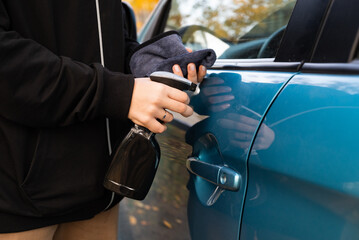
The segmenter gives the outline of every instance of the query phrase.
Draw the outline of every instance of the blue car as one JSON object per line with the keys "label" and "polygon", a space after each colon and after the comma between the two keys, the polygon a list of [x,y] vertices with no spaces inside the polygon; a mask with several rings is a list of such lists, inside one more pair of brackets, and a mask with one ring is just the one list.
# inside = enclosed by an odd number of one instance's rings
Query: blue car
{"label": "blue car", "polygon": [[[170,148],[180,129],[186,131],[180,136],[188,145],[174,147],[179,153],[173,156],[177,161],[171,163],[183,167],[183,173],[171,172],[166,180],[159,178],[161,186],[169,184],[170,195],[180,195],[180,191],[188,191],[187,195],[180,196],[179,205],[186,203],[187,212],[182,208],[175,208],[163,218],[156,219],[162,229],[162,233],[152,236],[146,234],[144,239],[157,239],[164,234],[169,239],[192,239],[196,240],[219,239],[228,240],[265,239],[282,240],[335,239],[348,240],[359,239],[359,49],[359,0],[228,0],[216,1],[193,0],[161,0],[137,38],[145,41],[165,31],[176,30],[181,34],[184,44],[194,50],[209,48],[215,49],[218,58],[200,87],[200,91],[191,96],[191,103],[196,113],[189,119],[178,118],[171,128],[176,128],[173,133],[158,137],[160,141],[166,141]],[[173,187],[171,180],[183,177],[188,187]],[[145,210],[146,200],[141,203],[125,203],[128,209],[136,205]],[[168,219],[175,213],[182,216],[187,213],[188,221],[176,216],[171,223]],[[161,165],[170,168],[171,161],[162,159]],[[151,191],[158,193],[159,186],[155,183]],[[161,202],[156,201],[157,207],[164,208]],[[188,227],[178,227],[179,223]]]}

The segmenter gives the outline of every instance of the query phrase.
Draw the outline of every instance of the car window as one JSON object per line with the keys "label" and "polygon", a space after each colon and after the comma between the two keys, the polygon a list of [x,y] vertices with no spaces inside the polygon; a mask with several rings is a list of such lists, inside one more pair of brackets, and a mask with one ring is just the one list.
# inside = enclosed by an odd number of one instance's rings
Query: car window
{"label": "car window", "polygon": [[331,1],[326,14],[325,19],[323,19],[322,27],[318,33],[318,35],[315,46],[309,62],[316,63],[347,63],[351,61],[355,55],[356,45],[358,41],[359,21],[359,5],[357,0],[342,0],[338,1]]}
{"label": "car window", "polygon": [[166,30],[176,30],[181,34],[183,41],[186,46],[195,50],[210,48],[214,49],[218,57],[224,59],[234,59],[271,58],[275,57],[276,52],[279,47],[280,41],[290,17],[292,11],[295,5],[296,0],[246,0],[248,1],[236,0],[208,1],[202,0],[173,0],[171,9],[166,26]]}

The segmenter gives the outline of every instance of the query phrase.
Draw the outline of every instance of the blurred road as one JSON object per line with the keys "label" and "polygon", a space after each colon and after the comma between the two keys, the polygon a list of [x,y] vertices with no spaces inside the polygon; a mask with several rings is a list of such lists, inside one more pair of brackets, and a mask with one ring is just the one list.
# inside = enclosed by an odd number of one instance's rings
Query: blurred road
{"label": "blurred road", "polygon": [[186,240],[190,239],[187,221],[187,207],[188,191],[186,186],[189,176],[184,163],[191,152],[191,147],[185,143],[184,137],[185,131],[180,128],[170,124],[169,123],[167,132],[156,136],[161,148],[161,159],[157,173],[153,184],[148,195],[143,201],[124,199],[120,204],[119,240],[161,240],[165,239],[174,240]]}

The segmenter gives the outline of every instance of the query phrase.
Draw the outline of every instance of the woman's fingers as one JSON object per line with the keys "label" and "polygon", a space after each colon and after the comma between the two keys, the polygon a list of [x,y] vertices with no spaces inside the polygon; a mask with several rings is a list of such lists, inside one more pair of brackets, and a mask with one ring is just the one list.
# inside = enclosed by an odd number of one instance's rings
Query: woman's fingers
{"label": "woman's fingers", "polygon": [[205,66],[201,65],[199,68],[198,77],[197,76],[198,82],[202,82],[207,73],[207,70]]}
{"label": "woman's fingers", "polygon": [[171,113],[165,109],[163,109],[161,110],[163,111],[159,110],[155,117],[161,122],[166,123],[171,122],[174,118],[172,114],[173,113]]}
{"label": "woman's fingers", "polygon": [[193,109],[188,105],[189,101],[188,95],[182,91],[165,85],[160,83],[150,81],[149,79],[135,79],[135,83],[130,107],[128,115],[128,118],[135,123],[145,127],[156,133],[160,133],[166,130],[164,124],[173,120],[173,115],[165,109],[179,113],[184,116],[187,117],[193,114]]}
{"label": "woman's fingers", "polygon": [[165,108],[171,111],[176,112],[180,114],[185,117],[188,117],[192,115],[193,113],[193,109],[189,106],[186,104],[182,102],[176,101],[172,99],[168,99],[166,103],[164,103],[164,108]]}
{"label": "woman's fingers", "polygon": [[167,126],[166,125],[161,123],[155,119],[151,119],[151,121],[147,122],[146,125],[143,125],[147,128],[152,132],[155,133],[163,133],[167,128]]}
{"label": "woman's fingers", "polygon": [[173,88],[169,88],[168,91],[167,96],[172,99],[176,101],[183,102],[181,103],[189,104],[190,100],[188,94],[180,90]]}
{"label": "woman's fingers", "polygon": [[[198,72],[197,74],[196,65],[193,63],[191,63],[187,65],[187,71],[188,73],[187,78],[192,82],[197,84],[203,80],[207,72],[206,67],[205,68],[202,64],[199,68]],[[174,73],[179,76],[184,77],[183,74],[183,73],[179,65],[177,64],[176,64],[172,67],[173,73]]]}
{"label": "woman's fingers", "polygon": [[192,82],[197,84],[198,82],[197,73],[195,64],[191,63],[187,65],[188,79],[189,80]]}
{"label": "woman's fingers", "polygon": [[169,88],[168,95],[167,94],[168,98],[164,103],[163,107],[172,111],[179,113],[185,117],[190,117],[193,113],[193,109],[189,106],[188,105],[190,101],[188,95],[184,92],[173,88]]}
{"label": "woman's fingers", "polygon": [[198,83],[202,82],[207,72],[206,67],[205,68],[202,64],[199,68],[197,73],[196,66],[194,63],[191,63],[187,65],[188,76],[188,80],[192,81],[192,82],[197,84]]}
{"label": "woman's fingers", "polygon": [[175,74],[181,77],[184,77],[181,69],[179,65],[177,64],[175,64],[172,68],[174,74]]}

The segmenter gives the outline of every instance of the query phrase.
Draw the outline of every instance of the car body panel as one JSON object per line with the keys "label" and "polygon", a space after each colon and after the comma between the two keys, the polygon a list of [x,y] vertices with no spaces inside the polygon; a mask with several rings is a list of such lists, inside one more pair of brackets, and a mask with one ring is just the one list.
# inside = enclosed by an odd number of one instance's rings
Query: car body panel
{"label": "car body panel", "polygon": [[[299,74],[293,78],[280,94],[267,113],[255,140],[249,161],[249,179],[243,219],[241,239],[359,239],[359,150],[357,139],[359,112],[359,75]],[[274,131],[275,138],[272,144],[266,149],[259,149],[256,143],[267,127]]]}
{"label": "car body panel", "polygon": [[[295,73],[234,71],[221,71],[209,70],[206,82],[219,81],[223,82],[214,86],[211,82],[210,87],[224,87],[230,89],[230,93],[234,98],[226,103],[230,106],[223,110],[218,110],[217,106],[200,94],[192,98],[192,103],[195,110],[201,113],[207,114],[208,117],[191,127],[187,132],[186,141],[194,147],[192,157],[196,157],[201,161],[219,166],[226,166],[240,174],[242,181],[239,191],[225,191],[217,196],[214,202],[208,203],[217,186],[197,176],[192,176],[189,185],[190,194],[188,204],[188,215],[192,239],[238,239],[240,222],[247,181],[247,155],[254,135],[268,106],[281,88]],[[266,143],[262,141],[262,145],[268,145],[271,141],[270,135]],[[201,88],[201,91],[206,91],[206,85]]]}
{"label": "car body panel", "polygon": [[[168,29],[178,30],[185,39],[184,44],[194,49],[215,46],[220,58],[208,72],[206,79],[200,86],[200,93],[191,97],[191,102],[197,115],[194,121],[176,117],[174,123],[187,129],[186,142],[193,147],[191,157],[203,163],[204,172],[208,165],[228,168],[241,176],[239,191],[228,191],[190,171],[188,209],[188,223],[192,239],[334,239],[359,239],[359,166],[357,141],[359,110],[359,36],[358,5],[357,0],[297,0],[285,31],[280,31],[249,41],[239,38],[237,42],[222,38],[202,19],[191,21],[193,25],[172,27],[166,24],[172,13],[172,7],[186,9],[191,14],[199,10],[190,8],[195,3],[202,8],[209,1],[197,1],[161,0],[139,37],[139,41],[145,41]],[[265,45],[274,46],[268,54],[259,54]],[[208,44],[210,39],[217,38],[212,44]],[[187,16],[178,14],[178,20]],[[281,41],[278,33],[283,34]],[[211,96],[211,91],[218,92]],[[282,30],[284,25],[279,21]],[[152,239],[146,235],[145,239]]]}

